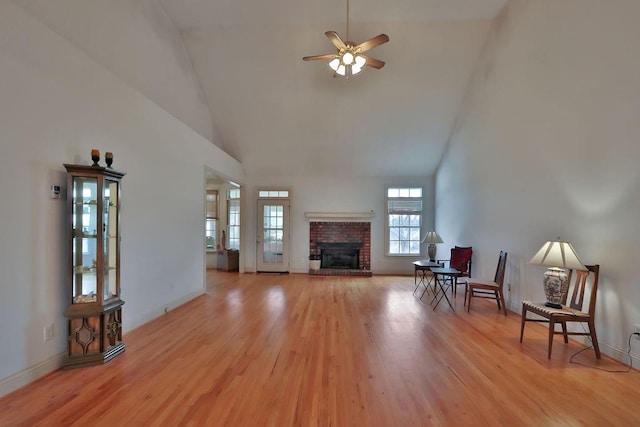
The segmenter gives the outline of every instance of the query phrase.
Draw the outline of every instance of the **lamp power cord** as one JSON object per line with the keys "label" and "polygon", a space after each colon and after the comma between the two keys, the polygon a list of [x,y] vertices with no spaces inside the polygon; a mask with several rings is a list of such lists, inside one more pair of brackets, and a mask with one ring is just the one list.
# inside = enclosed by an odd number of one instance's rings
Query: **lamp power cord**
{"label": "lamp power cord", "polygon": [[574,358],[583,352],[592,348],[593,348],[593,343],[590,337],[588,338],[591,343],[591,345],[580,350],[574,353],[569,359],[569,363],[572,363],[600,370],[607,372],[616,373],[629,373],[633,368],[633,359],[631,355],[631,340],[634,335],[640,337],[640,332],[633,332],[629,334],[628,341],[628,349],[627,354],[629,358],[629,367],[625,370],[613,370],[602,368],[595,366],[585,364],[574,360]]}

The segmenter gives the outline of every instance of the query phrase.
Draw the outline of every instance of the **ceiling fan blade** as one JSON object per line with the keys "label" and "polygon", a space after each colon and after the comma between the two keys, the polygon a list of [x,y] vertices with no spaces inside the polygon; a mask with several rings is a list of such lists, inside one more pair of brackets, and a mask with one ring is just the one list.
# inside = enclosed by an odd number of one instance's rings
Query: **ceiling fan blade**
{"label": "ceiling fan blade", "polygon": [[335,31],[328,31],[324,33],[332,42],[337,49],[339,50],[345,48],[346,46],[345,44],[339,36]]}
{"label": "ceiling fan blade", "polygon": [[336,54],[324,54],[320,55],[307,56],[303,57],[304,62],[305,61],[320,60],[337,58],[339,56]]}
{"label": "ceiling fan blade", "polygon": [[356,49],[360,48],[362,53],[377,46],[381,44],[385,43],[389,41],[389,36],[385,34],[381,34],[368,40],[356,46]]}
{"label": "ceiling fan blade", "polygon": [[378,69],[382,68],[385,64],[385,62],[365,55],[361,56],[364,57],[366,61],[366,65],[370,66],[374,68]]}

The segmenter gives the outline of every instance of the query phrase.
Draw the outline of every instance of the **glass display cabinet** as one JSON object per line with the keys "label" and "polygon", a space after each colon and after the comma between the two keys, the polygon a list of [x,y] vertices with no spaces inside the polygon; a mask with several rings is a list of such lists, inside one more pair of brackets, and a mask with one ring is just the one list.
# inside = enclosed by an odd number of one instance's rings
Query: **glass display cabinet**
{"label": "glass display cabinet", "polygon": [[68,352],[64,364],[65,369],[101,364],[110,360],[125,350],[125,345],[122,339],[122,307],[124,303],[120,297],[120,184],[125,172],[117,171],[109,167],[102,167],[96,164],[91,166],[64,164],[68,174],[67,197],[69,229],[68,270],[68,289],[69,305],[64,314],[68,319]]}

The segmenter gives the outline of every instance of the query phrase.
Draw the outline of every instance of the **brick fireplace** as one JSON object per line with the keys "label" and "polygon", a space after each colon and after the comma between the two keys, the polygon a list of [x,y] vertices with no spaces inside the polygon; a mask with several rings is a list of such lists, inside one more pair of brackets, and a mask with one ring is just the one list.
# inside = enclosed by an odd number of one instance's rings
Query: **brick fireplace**
{"label": "brick fireplace", "polygon": [[321,270],[310,270],[308,274],[317,275],[367,276],[372,276],[371,269],[371,223],[360,221],[310,221],[309,253],[319,255],[321,260]]}

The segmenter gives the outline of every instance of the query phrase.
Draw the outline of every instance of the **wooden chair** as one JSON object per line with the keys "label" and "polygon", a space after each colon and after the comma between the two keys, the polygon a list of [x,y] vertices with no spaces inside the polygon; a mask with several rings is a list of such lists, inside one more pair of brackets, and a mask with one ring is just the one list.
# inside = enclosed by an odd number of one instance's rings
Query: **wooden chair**
{"label": "wooden chair", "polygon": [[[575,276],[572,295],[569,305],[566,305],[567,295],[562,296],[562,308],[558,309],[548,307],[543,303],[527,301],[522,302],[522,312],[520,342],[522,343],[525,323],[529,321],[549,323],[548,354],[549,359],[551,355],[554,334],[563,334],[564,342],[568,344],[568,335],[590,336],[597,359],[601,358],[595,327],[595,309],[599,271],[599,265],[588,265],[586,270],[569,271],[568,276],[570,285],[572,276]],[[588,332],[567,332],[567,322],[587,323]],[[589,278],[591,282],[590,286],[588,311],[583,311],[584,297],[588,286]],[[543,318],[527,318],[527,312],[533,313]],[[562,331],[555,331],[556,322],[561,325]]]}
{"label": "wooden chair", "polygon": [[507,252],[501,251],[499,257],[495,275],[493,281],[472,278],[466,279],[465,294],[465,303],[467,306],[467,311],[470,311],[472,299],[475,297],[482,298],[488,298],[495,299],[499,310],[502,309],[506,317],[507,313],[503,290],[503,285],[506,267],[507,256]]}
{"label": "wooden chair", "polygon": [[[458,269],[461,273],[459,277],[471,277],[472,256],[473,252],[472,247],[466,247],[454,246],[451,250],[450,259],[446,260],[438,260],[439,263],[448,263],[448,267]],[[451,284],[453,297],[457,294],[457,286],[460,284],[464,284],[464,282],[458,282],[457,277],[454,283]]]}

